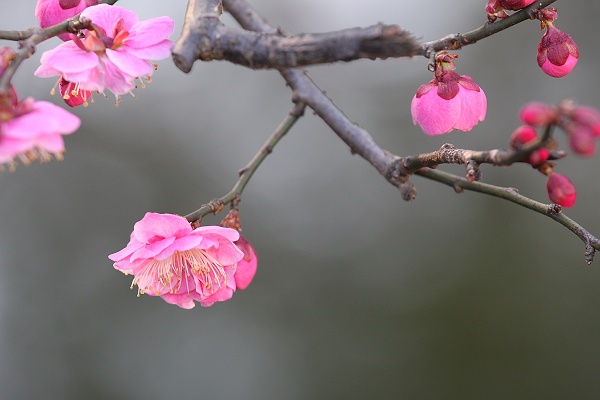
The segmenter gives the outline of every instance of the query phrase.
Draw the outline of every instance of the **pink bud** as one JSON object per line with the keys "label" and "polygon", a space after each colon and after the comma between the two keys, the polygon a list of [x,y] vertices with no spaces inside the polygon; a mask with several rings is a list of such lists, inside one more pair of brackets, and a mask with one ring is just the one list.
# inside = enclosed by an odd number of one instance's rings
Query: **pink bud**
{"label": "pink bud", "polygon": [[570,115],[573,121],[578,124],[588,127],[592,131],[595,136],[600,136],[600,111],[592,107],[588,106],[577,106],[571,111]]}
{"label": "pink bud", "polygon": [[548,159],[550,155],[550,151],[546,148],[541,148],[534,151],[529,155],[525,161],[534,167],[538,167],[545,163]]}
{"label": "pink bud", "polygon": [[519,112],[519,116],[522,122],[535,127],[543,127],[551,124],[555,122],[558,115],[556,107],[540,102],[530,102],[523,107]]}
{"label": "pink bud", "polygon": [[510,139],[509,146],[514,149],[518,149],[522,147],[526,143],[530,142],[536,139],[537,135],[536,131],[532,127],[528,125],[521,125],[513,132]]}
{"label": "pink bud", "polygon": [[596,148],[596,139],[591,131],[584,126],[576,125],[569,134],[569,141],[570,145],[574,152],[580,155],[585,156],[591,156],[595,154]]}
{"label": "pink bud", "polygon": [[548,195],[551,201],[564,207],[572,207],[576,201],[576,190],[573,184],[566,176],[553,172],[548,176],[547,187]]}
{"label": "pink bud", "polygon": [[79,88],[79,85],[68,81],[61,77],[59,80],[59,89],[61,96],[66,104],[72,107],[76,107],[81,105],[88,106],[88,99],[90,99],[92,95],[92,91],[83,90]]}
{"label": "pink bud", "polygon": [[[521,125],[512,134],[509,143],[510,148],[517,149],[523,147],[523,145],[536,139],[537,135],[536,131],[529,125]],[[530,164],[535,167],[540,166],[548,160],[550,154],[547,148],[541,148],[535,150],[525,159],[523,161]]]}
{"label": "pink bud", "polygon": [[537,60],[538,64],[545,73],[553,77],[563,77],[570,73],[578,61],[579,55],[579,50],[577,46],[570,36],[556,28],[548,22],[547,29],[538,46]]}

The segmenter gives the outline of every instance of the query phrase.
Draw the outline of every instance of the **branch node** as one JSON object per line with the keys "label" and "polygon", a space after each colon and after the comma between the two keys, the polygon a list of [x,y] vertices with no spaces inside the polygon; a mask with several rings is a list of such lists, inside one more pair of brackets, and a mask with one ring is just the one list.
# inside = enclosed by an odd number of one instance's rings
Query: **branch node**
{"label": "branch node", "polygon": [[464,190],[464,188],[460,186],[461,179],[457,177],[457,179],[455,179],[452,185],[453,190],[457,193],[462,193]]}
{"label": "branch node", "polygon": [[482,174],[479,165],[476,161],[471,159],[467,161],[466,168],[466,180],[470,183],[481,180]]}
{"label": "branch node", "polygon": [[401,178],[401,182],[398,187],[400,191],[402,199],[405,201],[411,201],[416,199],[417,193],[416,188],[412,182],[406,174]]}
{"label": "branch node", "polygon": [[562,211],[562,206],[561,206],[558,204],[549,204],[548,207],[548,213],[551,214],[560,214]]}
{"label": "branch node", "polygon": [[225,205],[224,204],[222,200],[218,198],[215,198],[208,203],[209,208],[210,206],[211,213],[215,215],[222,211]]}

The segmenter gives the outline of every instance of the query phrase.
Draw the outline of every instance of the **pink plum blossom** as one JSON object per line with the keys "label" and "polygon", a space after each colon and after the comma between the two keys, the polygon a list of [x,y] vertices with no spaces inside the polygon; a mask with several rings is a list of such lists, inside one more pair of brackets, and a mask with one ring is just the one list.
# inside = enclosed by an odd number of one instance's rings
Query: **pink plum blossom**
{"label": "pink plum blossom", "polygon": [[235,229],[213,226],[203,226],[193,229],[185,218],[171,214],[146,213],[143,219],[135,224],[128,244],[124,249],[109,256],[117,270],[135,276],[131,285],[138,285],[138,294],[145,294],[162,297],[166,302],[188,309],[193,308],[196,300],[203,306],[211,306],[214,302],[229,300],[236,289],[236,283],[234,277],[237,263],[244,257],[244,253],[233,243],[239,239],[239,234]]}
{"label": "pink plum blossom", "polygon": [[64,149],[64,143],[62,135],[70,134],[77,130],[81,123],[79,118],[65,110],[51,103],[44,101],[34,101],[31,97],[21,101],[17,100],[16,94],[13,89],[9,94],[0,94],[0,164],[6,164],[12,169],[19,160],[24,164],[29,164],[32,160],[49,161],[54,157],[61,160]]}
{"label": "pink plum blossom", "polygon": [[117,96],[130,92],[135,86],[134,79],[145,77],[149,78],[154,70],[151,60],[162,59],[170,55],[172,42],[167,39],[173,30],[173,20],[168,17],[161,17],[139,22],[135,12],[119,7],[102,4],[84,9],[81,16],[92,21],[92,27],[84,33],[85,37],[81,39],[72,34],[73,40],[63,43],[57,47],[44,53],[41,58],[41,66],[35,71],[35,75],[41,77],[61,76],[67,81],[77,84],[80,90],[104,92],[105,87]]}
{"label": "pink plum blossom", "polygon": [[487,107],[487,101],[484,91],[467,75],[460,76],[452,70],[455,68],[453,60],[458,56],[442,52],[436,56],[435,78],[428,83],[419,87],[411,103],[411,111],[413,123],[419,125],[427,135],[439,135],[447,133],[454,129],[469,131],[480,121],[485,119]]}
{"label": "pink plum blossom", "polygon": [[[81,12],[86,8],[97,4],[99,0],[38,0],[35,10],[35,14],[42,28],[44,28],[55,25],[75,16]],[[60,38],[65,41],[70,40],[70,36],[67,32],[59,35]]]}

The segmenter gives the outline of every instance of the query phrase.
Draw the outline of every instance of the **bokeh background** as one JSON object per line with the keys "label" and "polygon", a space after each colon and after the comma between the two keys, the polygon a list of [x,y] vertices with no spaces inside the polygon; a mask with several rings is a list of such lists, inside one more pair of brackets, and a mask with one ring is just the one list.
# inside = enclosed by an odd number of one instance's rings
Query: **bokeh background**
{"label": "bokeh background", "polygon": [[[291,108],[290,93],[276,71],[254,71],[222,62],[197,63],[188,76],[178,71],[169,60],[162,60],[152,83],[118,105],[97,95],[92,106],[73,110],[84,121],[81,130],[66,139],[65,161],[34,165],[0,173],[0,385],[2,399],[365,399],[539,399],[562,398],[595,399],[600,397],[600,315],[599,266],[584,264],[584,246],[574,235],[551,220],[501,200],[473,193],[455,194],[450,188],[416,177],[418,199],[409,203],[364,161],[355,155],[317,118],[308,111],[257,172],[244,194],[241,211],[244,233],[259,253],[259,270],[252,285],[227,302],[187,311],[129,290],[131,279],[114,270],[107,256],[125,246],[134,223],[148,211],[185,214],[230,190],[242,168]],[[419,85],[431,79],[424,58],[358,62],[308,68],[310,75],[349,117],[372,133],[378,143],[401,156],[431,151],[447,142],[473,150],[506,147],[510,132],[518,125],[517,112],[526,101],[539,100],[556,103],[568,96],[600,108],[596,17],[600,11],[596,1],[559,1],[559,28],[571,34],[580,47],[581,58],[572,75],[558,80],[544,75],[534,60],[541,33],[538,22],[525,23],[459,51],[458,73],[471,75],[486,92],[489,104],[487,119],[470,132],[429,138],[410,122],[409,102]],[[398,23],[426,41],[476,28],[485,21],[484,0],[326,1],[254,0],[254,7],[275,25],[293,33],[327,31],[381,22]],[[559,162],[558,171],[571,177],[578,189],[578,202],[567,214],[600,235],[598,160],[571,157]],[[517,188],[524,194],[546,202],[544,176],[521,164],[510,168],[483,167],[484,181]],[[19,70],[14,83],[20,95],[62,103],[48,93],[55,81],[32,77],[41,53],[59,42],[48,42]],[[120,1],[119,5],[135,10],[143,19],[169,14],[176,22],[175,40],[181,28],[186,1]],[[33,2],[2,1],[1,29],[21,29],[36,25]],[[223,215],[205,218],[205,223],[217,225]],[[463,167],[447,166],[445,170],[462,174]],[[223,22],[235,26],[231,17],[223,16]]]}

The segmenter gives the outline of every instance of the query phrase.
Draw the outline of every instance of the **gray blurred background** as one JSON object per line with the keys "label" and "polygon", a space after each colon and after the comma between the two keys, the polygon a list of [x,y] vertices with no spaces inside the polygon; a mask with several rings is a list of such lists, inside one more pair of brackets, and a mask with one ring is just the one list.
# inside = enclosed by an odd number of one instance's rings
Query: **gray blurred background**
{"label": "gray blurred background", "polygon": [[[129,290],[130,279],[114,269],[107,255],[124,247],[134,224],[148,211],[185,214],[230,190],[242,168],[291,108],[290,93],[277,72],[250,70],[220,62],[196,64],[189,75],[182,74],[167,60],[162,60],[152,83],[116,107],[99,95],[90,107],[73,110],[84,120],[81,130],[66,138],[66,160],[0,173],[0,390],[2,399],[368,399],[595,399],[600,397],[600,316],[599,265],[585,266],[583,243],[560,225],[505,201],[473,193],[454,194],[450,188],[416,177],[418,200],[408,203],[369,165],[350,151],[318,118],[308,111],[257,172],[244,194],[241,209],[244,233],[259,253],[259,270],[252,285],[227,302],[187,311]],[[557,26],[572,35],[582,54],[572,75],[559,80],[544,75],[534,61],[541,33],[538,22],[528,22],[459,51],[458,73],[471,75],[488,95],[488,119],[468,133],[456,132],[432,139],[411,124],[409,105],[416,88],[431,79],[424,58],[357,62],[310,68],[310,75],[351,119],[372,133],[378,143],[401,156],[434,150],[446,142],[472,149],[505,148],[520,106],[533,99],[555,103],[568,96],[599,108],[597,2],[576,0],[555,2],[560,11]],[[273,24],[293,33],[327,31],[382,22],[399,24],[426,41],[476,28],[485,21],[484,0],[441,1],[293,1],[257,0],[252,3]],[[566,158],[556,170],[571,177],[578,189],[578,202],[568,213],[595,234],[600,234],[598,159]],[[544,177],[523,165],[508,168],[483,167],[484,181],[518,188],[525,195],[547,202]],[[14,82],[20,95],[62,103],[59,97],[48,95],[55,80],[33,78],[41,52],[58,44],[58,39],[44,45],[19,71]],[[137,11],[142,19],[169,14],[176,22],[175,40],[181,28],[186,1],[122,1],[118,4]],[[33,2],[2,1],[1,29],[20,29],[35,25]],[[451,165],[442,169],[461,174],[465,169]],[[217,225],[222,215],[204,220]]]}

